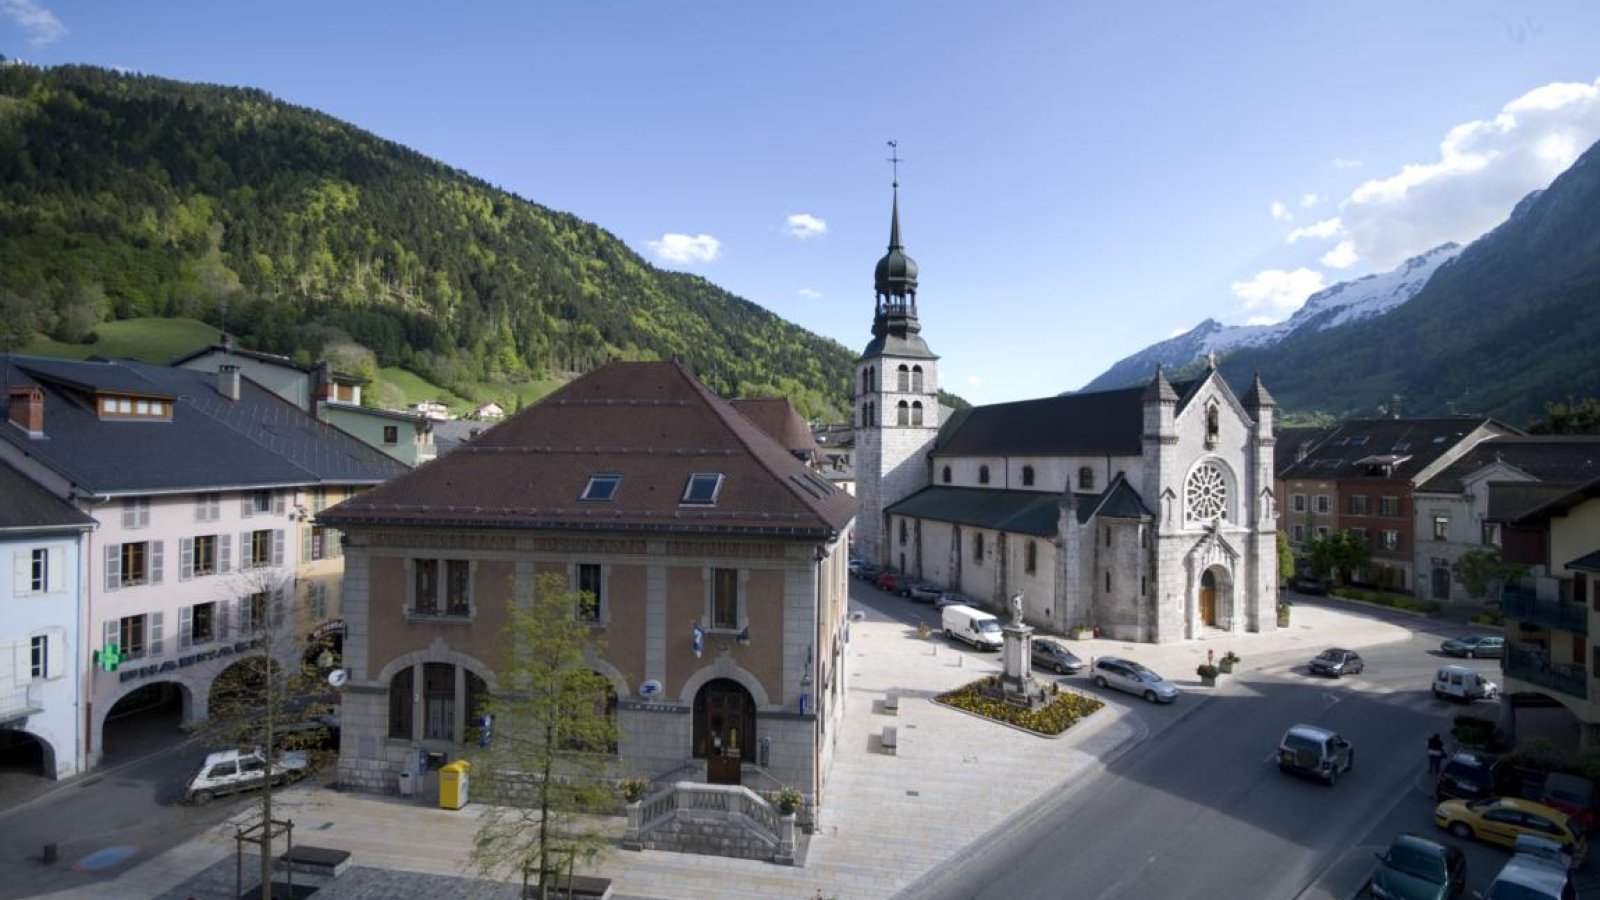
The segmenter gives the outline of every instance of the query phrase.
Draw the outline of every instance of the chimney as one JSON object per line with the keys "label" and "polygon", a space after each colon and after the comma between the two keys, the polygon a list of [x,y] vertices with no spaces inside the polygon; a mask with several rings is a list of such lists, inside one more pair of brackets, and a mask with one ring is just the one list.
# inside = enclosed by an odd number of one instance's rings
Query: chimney
{"label": "chimney", "polygon": [[27,432],[32,437],[43,437],[44,402],[42,390],[34,385],[18,385],[8,389],[8,417],[11,423]]}
{"label": "chimney", "polygon": [[224,331],[220,333],[220,343],[224,353],[230,353],[233,348],[233,340],[230,334]]}
{"label": "chimney", "polygon": [[231,401],[238,401],[240,397],[240,371],[238,366],[229,364],[219,366],[217,391]]}
{"label": "chimney", "polygon": [[314,392],[319,401],[337,401],[337,389],[332,377],[331,365],[326,361],[322,361],[315,366],[313,379],[314,383]]}
{"label": "chimney", "polygon": [[1402,418],[1402,395],[1398,394],[1392,395],[1391,418],[1398,420]]}

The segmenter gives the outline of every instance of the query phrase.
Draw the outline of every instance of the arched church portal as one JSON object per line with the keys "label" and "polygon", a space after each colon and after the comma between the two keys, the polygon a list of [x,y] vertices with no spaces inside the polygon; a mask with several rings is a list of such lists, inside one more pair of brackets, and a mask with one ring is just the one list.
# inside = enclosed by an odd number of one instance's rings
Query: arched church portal
{"label": "arched church portal", "polygon": [[1233,583],[1230,574],[1222,565],[1212,565],[1202,573],[1198,592],[1197,615],[1199,624],[1203,627],[1233,630],[1234,610]]}

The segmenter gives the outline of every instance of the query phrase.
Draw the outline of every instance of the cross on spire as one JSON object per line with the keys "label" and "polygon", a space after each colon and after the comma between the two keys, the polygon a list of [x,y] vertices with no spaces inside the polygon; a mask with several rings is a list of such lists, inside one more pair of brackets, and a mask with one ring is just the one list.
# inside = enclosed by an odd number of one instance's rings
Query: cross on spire
{"label": "cross on spire", "polygon": [[893,168],[893,181],[892,186],[898,188],[898,163],[903,160],[898,155],[898,142],[895,140],[891,140],[886,143],[891,149],[891,156],[888,161],[892,162]]}

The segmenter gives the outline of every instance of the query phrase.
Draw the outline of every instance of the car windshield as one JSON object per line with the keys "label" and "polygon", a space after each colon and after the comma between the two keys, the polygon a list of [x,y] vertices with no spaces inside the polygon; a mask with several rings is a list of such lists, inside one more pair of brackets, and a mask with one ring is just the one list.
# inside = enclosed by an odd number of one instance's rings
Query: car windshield
{"label": "car windshield", "polygon": [[1404,874],[1423,879],[1436,884],[1446,883],[1446,870],[1443,860],[1437,855],[1409,846],[1399,845],[1391,847],[1384,862],[1388,867]]}
{"label": "car windshield", "polygon": [[1155,673],[1137,664],[1130,663],[1129,667],[1140,680],[1149,683],[1154,683],[1163,680]]}
{"label": "car windshield", "polygon": [[1342,651],[1331,650],[1327,650],[1318,655],[1317,659],[1330,662],[1337,662],[1342,660],[1344,655]]}
{"label": "car windshield", "polygon": [[991,619],[986,619],[978,622],[977,627],[980,632],[988,633],[1000,631],[1000,626],[997,620]]}

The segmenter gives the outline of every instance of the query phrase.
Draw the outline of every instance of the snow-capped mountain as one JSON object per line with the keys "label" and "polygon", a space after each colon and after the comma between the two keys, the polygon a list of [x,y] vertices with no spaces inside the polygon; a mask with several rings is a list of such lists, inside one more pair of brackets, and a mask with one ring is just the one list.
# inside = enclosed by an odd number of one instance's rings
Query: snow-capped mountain
{"label": "snow-capped mountain", "polygon": [[1294,334],[1321,331],[1381,315],[1415,297],[1439,268],[1455,258],[1462,248],[1454,243],[1447,243],[1409,259],[1396,269],[1333,285],[1312,295],[1288,320],[1270,325],[1248,326],[1226,326],[1209,318],[1185,333],[1153,345],[1123,359],[1081,389],[1098,390],[1130,385],[1148,379],[1158,363],[1175,370],[1203,358],[1209,352],[1223,354],[1233,350],[1273,346]]}

